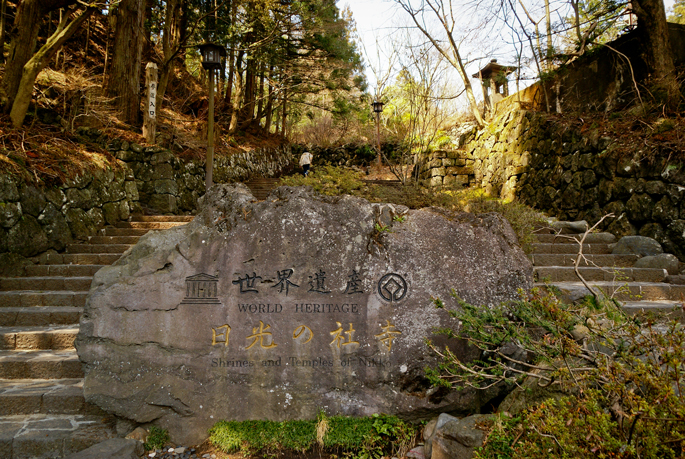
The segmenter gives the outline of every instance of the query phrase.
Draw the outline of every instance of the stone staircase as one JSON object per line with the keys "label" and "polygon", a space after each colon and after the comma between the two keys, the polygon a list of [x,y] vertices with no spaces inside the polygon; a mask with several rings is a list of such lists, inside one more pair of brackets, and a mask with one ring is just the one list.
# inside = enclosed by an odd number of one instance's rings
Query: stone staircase
{"label": "stone staircase", "polygon": [[103,228],[101,235],[90,237],[86,243],[70,244],[64,254],[46,253],[39,257],[37,263],[26,267],[23,277],[0,278],[0,459],[63,457],[116,434],[116,427],[112,419],[98,408],[85,402],[83,391],[83,369],[72,344],[78,332],[79,322],[94,273],[104,266],[113,263],[144,234],[151,230],[168,228],[188,223],[194,217],[172,216],[136,216],[129,222],[121,222],[115,227]]}
{"label": "stone staircase", "polygon": [[[682,306],[685,299],[685,286],[665,283],[668,273],[663,269],[633,267],[638,258],[638,255],[612,255],[609,245],[616,242],[616,237],[609,233],[590,233],[586,238],[582,249],[586,259],[579,266],[579,271],[588,284],[595,288],[599,288],[605,295],[616,298],[623,303],[624,310],[632,314],[641,310],[650,311],[671,311],[678,305]],[[562,234],[556,235],[552,229],[543,228],[536,233],[538,242],[533,245],[533,251],[529,256],[533,262],[536,285],[541,286],[549,284],[559,288],[566,299],[573,301],[581,298],[590,293],[573,271],[579,248],[578,242],[568,237],[575,236],[580,240],[581,234]]]}

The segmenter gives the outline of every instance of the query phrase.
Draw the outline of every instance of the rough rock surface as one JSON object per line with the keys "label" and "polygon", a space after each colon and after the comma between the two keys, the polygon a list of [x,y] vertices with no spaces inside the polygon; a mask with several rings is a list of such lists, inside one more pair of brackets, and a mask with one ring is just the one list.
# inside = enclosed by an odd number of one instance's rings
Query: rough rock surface
{"label": "rough rock surface", "polygon": [[643,257],[650,256],[654,256],[664,253],[660,243],[651,238],[642,236],[624,236],[612,247],[612,254],[634,254]]}
{"label": "rough rock surface", "polygon": [[679,273],[679,261],[677,257],[671,254],[666,254],[662,253],[662,254],[644,257],[637,260],[634,266],[636,268],[651,268],[666,269],[669,274],[676,275]]}
{"label": "rough rock surface", "polygon": [[143,444],[137,440],[129,439],[113,438],[92,446],[87,449],[68,456],[66,459],[138,459],[144,452]]}
{"label": "rough rock surface", "polygon": [[485,404],[493,393],[434,391],[424,378],[424,367],[436,360],[423,341],[430,336],[440,346],[449,345],[460,357],[474,357],[463,343],[432,336],[435,327],[456,326],[445,310],[434,307],[430,297],[441,297],[447,308],[458,307],[450,289],[463,299],[474,304],[491,304],[517,297],[517,289],[532,286],[532,269],[507,221],[497,214],[474,215],[427,209],[415,211],[386,204],[372,204],[355,197],[322,197],[305,188],[278,188],[266,201],[256,202],[245,186],[215,186],[205,198],[201,214],[189,225],[147,235],[114,265],[100,270],[94,278],[76,344],[86,371],[84,389],[87,400],[117,415],[142,423],[155,421],[169,430],[175,442],[190,443],[203,439],[208,428],[220,419],[283,419],[314,418],[320,408],[331,414],[362,415],[383,412],[416,419],[445,411],[466,413]]}
{"label": "rough rock surface", "polygon": [[469,459],[473,457],[475,448],[482,446],[485,438],[485,432],[492,421],[492,415],[485,415],[477,414],[460,419],[443,412],[437,419],[432,420],[424,431],[424,444],[421,452],[426,459]]}

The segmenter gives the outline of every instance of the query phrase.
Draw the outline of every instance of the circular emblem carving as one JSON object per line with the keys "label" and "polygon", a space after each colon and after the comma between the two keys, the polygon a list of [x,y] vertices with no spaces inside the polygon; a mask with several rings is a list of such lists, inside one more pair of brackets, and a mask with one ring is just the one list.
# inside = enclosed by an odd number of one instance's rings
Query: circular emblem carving
{"label": "circular emblem carving", "polygon": [[383,299],[390,302],[397,302],[403,299],[407,292],[408,288],[407,282],[405,281],[403,277],[398,274],[390,273],[381,278],[378,283],[378,292]]}

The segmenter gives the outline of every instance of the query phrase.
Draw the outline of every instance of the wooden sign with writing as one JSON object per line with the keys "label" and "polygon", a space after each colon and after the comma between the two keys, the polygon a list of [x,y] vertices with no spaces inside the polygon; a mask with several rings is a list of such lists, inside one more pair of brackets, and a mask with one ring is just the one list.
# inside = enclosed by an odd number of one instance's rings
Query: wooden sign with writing
{"label": "wooden sign with writing", "polygon": [[157,97],[158,76],[157,65],[153,63],[148,63],[146,67],[147,102],[144,117],[143,134],[147,143],[154,144],[155,142],[156,127]]}

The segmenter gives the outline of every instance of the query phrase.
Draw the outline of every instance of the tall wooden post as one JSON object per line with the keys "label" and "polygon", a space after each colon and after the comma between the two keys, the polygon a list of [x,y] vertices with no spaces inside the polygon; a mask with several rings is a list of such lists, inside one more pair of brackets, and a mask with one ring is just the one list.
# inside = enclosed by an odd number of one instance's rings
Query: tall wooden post
{"label": "tall wooden post", "polygon": [[157,65],[153,63],[148,63],[146,67],[147,105],[144,118],[143,133],[147,143],[151,144],[155,144],[156,128],[156,100],[157,94],[158,72]]}
{"label": "tall wooden post", "polygon": [[213,167],[214,145],[214,69],[209,69],[209,95],[208,118],[208,129],[207,133],[208,137],[207,142],[206,167],[206,192],[210,189],[213,184]]}
{"label": "tall wooden post", "polygon": [[380,112],[376,110],[376,133],[378,154],[377,157],[377,161],[379,168],[382,164],[382,155],[381,151],[380,134],[379,128],[380,124]]}

